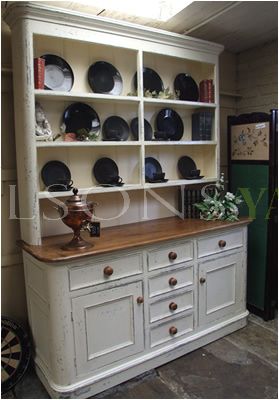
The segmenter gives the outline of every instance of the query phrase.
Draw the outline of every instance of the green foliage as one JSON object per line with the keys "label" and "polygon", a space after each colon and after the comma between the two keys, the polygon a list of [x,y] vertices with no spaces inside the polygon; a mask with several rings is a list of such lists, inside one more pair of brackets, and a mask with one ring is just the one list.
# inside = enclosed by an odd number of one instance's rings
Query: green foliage
{"label": "green foliage", "polygon": [[215,187],[214,194],[210,196],[206,193],[206,188],[213,185],[208,185],[203,188],[202,193],[205,199],[200,203],[195,203],[194,206],[199,209],[200,213],[200,218],[206,220],[218,220],[237,221],[239,214],[238,205],[242,203],[243,201],[241,196],[237,196],[232,193],[224,191],[224,174],[222,173],[219,181],[217,181]]}

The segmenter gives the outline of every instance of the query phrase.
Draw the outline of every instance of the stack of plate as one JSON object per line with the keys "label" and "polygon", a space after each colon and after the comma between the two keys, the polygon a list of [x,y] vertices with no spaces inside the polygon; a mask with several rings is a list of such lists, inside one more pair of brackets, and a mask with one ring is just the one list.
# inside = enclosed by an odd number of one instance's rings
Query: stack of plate
{"label": "stack of plate", "polygon": [[159,161],[152,157],[146,157],[145,160],[145,178],[146,182],[153,183],[167,182],[168,180],[169,179],[165,179],[165,174],[162,170],[162,168],[159,162]]}
{"label": "stack of plate", "polygon": [[188,180],[203,179],[201,178],[205,177],[200,175],[200,170],[198,170],[195,163],[193,159],[187,156],[182,156],[178,161],[178,169],[182,177],[183,178]]}

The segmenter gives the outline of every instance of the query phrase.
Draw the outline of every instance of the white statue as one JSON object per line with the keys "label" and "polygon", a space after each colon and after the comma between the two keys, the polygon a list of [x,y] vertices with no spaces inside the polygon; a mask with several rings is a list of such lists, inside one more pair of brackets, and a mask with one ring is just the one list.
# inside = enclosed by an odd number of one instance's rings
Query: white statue
{"label": "white statue", "polygon": [[35,107],[35,122],[36,122],[35,126],[35,130],[36,138],[39,140],[52,140],[52,132],[50,124],[47,119],[44,111],[40,103],[36,102]]}

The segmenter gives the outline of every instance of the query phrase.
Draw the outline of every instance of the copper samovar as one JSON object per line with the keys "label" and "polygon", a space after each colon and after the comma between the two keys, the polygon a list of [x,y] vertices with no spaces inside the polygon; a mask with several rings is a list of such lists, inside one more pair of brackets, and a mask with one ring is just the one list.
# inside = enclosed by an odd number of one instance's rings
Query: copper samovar
{"label": "copper samovar", "polygon": [[72,240],[66,244],[61,247],[64,250],[72,250],[76,249],[78,250],[88,248],[93,246],[93,244],[89,243],[82,239],[80,232],[87,230],[90,234],[90,236],[99,236],[99,232],[98,223],[92,221],[94,210],[95,203],[91,201],[86,202],[86,201],[82,199],[80,195],[78,195],[78,189],[74,187],[73,191],[73,195],[66,200],[63,206],[58,206],[58,211],[64,224],[68,226],[73,230],[74,234]]}

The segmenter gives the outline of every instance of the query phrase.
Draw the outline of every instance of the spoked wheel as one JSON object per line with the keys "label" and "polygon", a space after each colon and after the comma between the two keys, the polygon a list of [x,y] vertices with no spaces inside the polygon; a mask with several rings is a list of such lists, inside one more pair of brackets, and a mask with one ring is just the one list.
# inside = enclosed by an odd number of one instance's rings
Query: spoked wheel
{"label": "spoked wheel", "polygon": [[31,348],[29,339],[26,332],[24,330],[16,321],[6,317],[2,317],[1,320],[2,325],[1,330],[1,393],[3,394],[7,392],[15,386],[23,376],[28,366],[31,355]]}

